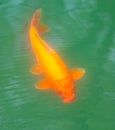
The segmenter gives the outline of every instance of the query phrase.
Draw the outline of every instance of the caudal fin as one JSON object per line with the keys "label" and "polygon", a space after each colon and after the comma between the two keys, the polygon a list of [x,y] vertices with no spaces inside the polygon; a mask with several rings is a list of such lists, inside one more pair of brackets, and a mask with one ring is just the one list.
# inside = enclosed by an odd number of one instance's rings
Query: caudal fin
{"label": "caudal fin", "polygon": [[39,33],[47,32],[48,31],[48,27],[45,25],[40,23],[41,14],[42,10],[40,9],[38,9],[34,14],[31,21],[30,27],[34,27],[37,31]]}

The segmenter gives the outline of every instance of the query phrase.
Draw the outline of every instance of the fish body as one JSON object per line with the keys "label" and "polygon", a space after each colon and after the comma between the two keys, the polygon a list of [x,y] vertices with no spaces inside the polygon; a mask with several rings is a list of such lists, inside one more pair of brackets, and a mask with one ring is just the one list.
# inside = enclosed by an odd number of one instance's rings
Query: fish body
{"label": "fish body", "polygon": [[70,102],[74,101],[76,97],[75,94],[75,89],[74,80],[77,80],[81,78],[84,74],[84,69],[80,69],[70,70],[69,69],[66,65],[62,59],[53,48],[46,43],[40,36],[40,33],[47,31],[48,29],[46,25],[40,24],[40,22],[41,10],[37,10],[39,11],[36,11],[32,18],[30,25],[29,35],[32,46],[33,51],[36,58],[36,65],[33,66],[31,70],[33,74],[40,75],[38,74],[43,74],[45,78],[36,85],[36,88],[42,90],[51,89],[57,93],[63,100],[63,102]]}

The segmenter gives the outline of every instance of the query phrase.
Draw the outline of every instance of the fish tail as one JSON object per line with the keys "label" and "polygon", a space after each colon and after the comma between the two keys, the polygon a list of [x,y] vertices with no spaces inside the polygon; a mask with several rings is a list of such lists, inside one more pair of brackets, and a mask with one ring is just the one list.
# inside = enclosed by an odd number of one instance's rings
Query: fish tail
{"label": "fish tail", "polygon": [[31,25],[30,23],[31,27],[34,27],[37,31],[39,33],[47,32],[48,30],[48,29],[47,25],[43,24],[40,23],[40,21],[42,10],[40,9],[38,9],[34,14],[32,18],[31,23]]}

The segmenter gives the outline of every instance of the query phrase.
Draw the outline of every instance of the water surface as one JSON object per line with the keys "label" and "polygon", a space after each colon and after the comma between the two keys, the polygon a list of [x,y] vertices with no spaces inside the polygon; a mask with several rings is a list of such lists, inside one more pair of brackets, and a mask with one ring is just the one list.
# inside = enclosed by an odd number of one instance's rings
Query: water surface
{"label": "water surface", "polygon": [[[0,14],[1,18],[0,23],[1,26],[0,31],[0,98],[0,129],[3,130],[68,130],[111,130],[115,129],[115,58],[115,28],[114,24],[115,22],[114,7],[115,3],[114,0],[109,1],[107,0],[102,1],[98,0],[71,0],[42,0],[38,1],[18,0],[0,0]],[[32,15],[38,8],[42,8],[43,15],[42,16],[42,21],[49,26],[50,32],[45,34],[42,36],[50,45],[54,47],[63,58],[66,63],[70,68],[81,67],[85,68],[86,72],[85,77],[76,84],[77,101],[75,103],[65,104],[62,103],[58,96],[50,91],[44,91],[44,92],[36,90],[34,86],[36,82],[40,80],[41,77],[34,77],[29,71],[30,67],[35,63],[35,60],[31,48],[28,35],[29,25]]]}

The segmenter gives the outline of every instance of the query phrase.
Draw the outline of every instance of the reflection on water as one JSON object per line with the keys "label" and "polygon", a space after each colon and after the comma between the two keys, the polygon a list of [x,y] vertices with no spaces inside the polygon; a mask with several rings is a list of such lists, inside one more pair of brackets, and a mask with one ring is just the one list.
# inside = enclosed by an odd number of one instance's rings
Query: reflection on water
{"label": "reflection on water", "polygon": [[[114,16],[114,8],[110,8],[107,3],[107,0],[104,3],[98,0],[82,0],[78,1],[74,0],[73,1],[65,0],[52,1],[50,0],[36,1],[18,0],[4,1],[0,0],[0,14],[1,18],[0,23],[1,27],[0,36],[0,97],[0,122],[1,130],[11,130],[15,129],[28,130],[38,130],[38,128],[44,130],[65,130],[85,129],[88,130],[102,130],[113,129],[115,112],[114,108],[115,94],[114,88],[115,80],[114,82],[115,72],[115,42],[114,19],[112,16]],[[83,80],[78,83],[77,91],[78,101],[74,103],[65,105],[50,91],[41,92],[36,90],[34,87],[34,83],[41,78],[32,76],[29,72],[29,68],[34,64],[34,60],[29,41],[28,34],[29,21],[30,21],[32,15],[37,8],[43,8],[43,14],[42,21],[50,27],[50,32],[41,36],[58,51],[71,67],[82,67],[86,69],[86,74]]]}

